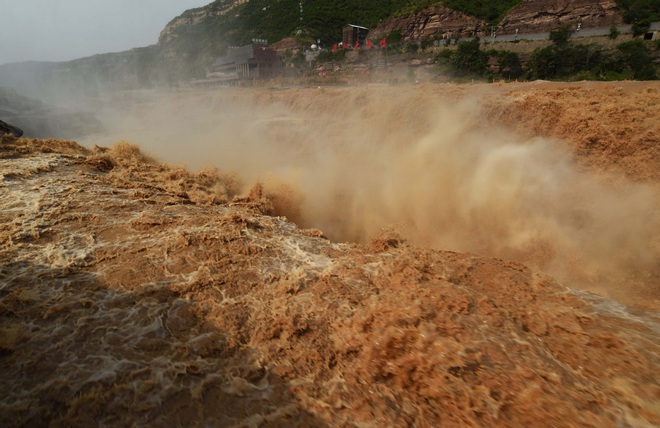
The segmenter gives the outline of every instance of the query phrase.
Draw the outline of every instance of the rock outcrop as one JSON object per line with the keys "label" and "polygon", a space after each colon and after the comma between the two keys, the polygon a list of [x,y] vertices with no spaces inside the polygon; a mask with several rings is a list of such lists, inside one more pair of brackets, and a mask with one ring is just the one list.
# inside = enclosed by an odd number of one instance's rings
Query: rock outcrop
{"label": "rock outcrop", "polygon": [[23,131],[21,129],[11,125],[1,120],[0,121],[0,135],[9,134],[11,134],[18,138],[22,136],[23,135]]}
{"label": "rock outcrop", "polygon": [[370,38],[379,39],[397,30],[401,31],[402,36],[404,41],[419,41],[431,38],[437,39],[445,37],[451,38],[456,35],[460,35],[460,37],[469,37],[480,32],[486,23],[482,20],[442,6],[438,7],[431,7],[418,14],[385,20],[377,27],[371,31]]}
{"label": "rock outcrop", "polygon": [[520,5],[512,10],[503,20],[498,27],[498,32],[504,34],[515,33],[516,29],[521,33],[529,33],[546,32],[564,25],[574,25],[581,24],[581,28],[591,28],[606,27],[623,24],[623,17],[621,9],[617,6],[615,0],[524,0]]}
{"label": "rock outcrop", "polygon": [[[267,38],[272,42],[280,40],[276,48],[282,54],[297,47],[297,43],[288,37],[294,34],[300,39],[316,39],[319,31],[325,33],[326,42],[336,43],[340,37],[340,27],[353,17],[339,14],[333,9],[317,21],[310,20],[307,28],[298,28],[298,16],[287,6],[257,8],[246,0],[216,0],[205,6],[187,11],[172,20],[162,31],[157,44],[124,52],[104,54],[61,63],[32,62],[0,65],[0,86],[13,88],[23,94],[41,99],[71,97],[87,98],[109,90],[129,90],[179,84],[205,76],[214,60],[223,54],[229,46],[244,44],[250,37]],[[623,22],[622,10],[618,8],[615,0],[524,0],[501,21],[496,29],[498,34],[547,32],[564,24],[580,24],[583,29],[595,27],[609,27]],[[402,15],[393,6],[378,16],[399,16],[384,19],[372,27],[371,38],[377,40],[394,32],[400,32],[404,42],[418,42],[459,37],[485,37],[491,34],[490,23],[445,7],[434,6],[412,15]],[[322,29],[323,22],[332,22],[330,28]],[[275,17],[281,17],[275,26],[273,21]],[[299,37],[304,29],[304,37]]]}
{"label": "rock outcrop", "polygon": [[[517,29],[520,34],[546,32],[564,25],[575,25],[580,24],[583,29],[589,28],[606,27],[623,24],[623,15],[615,0],[524,0],[519,6],[511,10],[499,24],[496,29],[496,34],[514,34]],[[403,40],[409,42],[458,36],[462,37],[483,36],[488,35],[490,28],[487,22],[444,7],[431,7],[413,15],[385,20],[372,30],[370,37],[377,39],[397,30],[401,32]]]}
{"label": "rock outcrop", "polygon": [[177,29],[184,26],[194,26],[204,21],[207,17],[220,16],[229,13],[239,6],[249,1],[247,0],[218,0],[206,6],[188,10],[168,23],[159,36],[159,44],[165,43],[175,36]]}

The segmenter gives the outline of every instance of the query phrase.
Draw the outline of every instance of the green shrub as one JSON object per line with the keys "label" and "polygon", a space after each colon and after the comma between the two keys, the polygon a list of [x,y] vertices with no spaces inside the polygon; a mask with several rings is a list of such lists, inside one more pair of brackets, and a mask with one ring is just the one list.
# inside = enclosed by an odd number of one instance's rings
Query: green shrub
{"label": "green shrub", "polygon": [[391,45],[397,44],[401,42],[402,38],[402,34],[400,29],[395,29],[386,36],[387,43]]}
{"label": "green shrub", "polygon": [[650,51],[641,39],[635,39],[628,42],[621,43],[617,47],[620,53],[623,65],[630,70],[634,79],[639,80],[653,80],[658,78]]}
{"label": "green shrub", "polygon": [[496,51],[496,55],[498,60],[499,68],[499,73],[504,77],[511,79],[515,79],[523,75],[523,70],[521,62],[519,57],[517,53],[503,50],[504,51]]}
{"label": "green shrub", "polygon": [[644,34],[649,30],[650,26],[650,21],[647,19],[641,19],[639,20],[635,20],[632,24],[632,32],[634,37],[636,37]]}
{"label": "green shrub", "polygon": [[557,46],[563,47],[567,45],[569,41],[570,35],[570,27],[567,25],[565,25],[560,28],[550,31],[549,39]]}
{"label": "green shrub", "polygon": [[533,52],[528,65],[532,74],[532,77],[542,79],[564,79],[581,72],[586,72],[599,73],[603,62],[607,56],[603,51],[601,46],[595,45],[586,45],[567,43],[560,45],[553,45],[543,48],[537,49]]}
{"label": "green shrub", "polygon": [[610,31],[608,37],[612,40],[616,39],[620,34],[619,30],[618,29],[615,25],[613,25],[610,27]]}
{"label": "green shrub", "polygon": [[405,47],[404,48],[405,52],[414,54],[418,52],[420,47],[417,43],[413,42],[409,43],[406,43]]}
{"label": "green shrub", "polygon": [[460,42],[456,50],[450,58],[450,62],[457,74],[462,75],[470,74],[481,75],[485,72],[488,62],[488,56],[485,52],[481,51],[478,38],[471,41]]}
{"label": "green shrub", "polygon": [[660,21],[660,3],[656,0],[616,0],[617,5],[624,10],[624,19],[626,23],[633,24],[637,22],[642,23],[640,27],[643,27],[643,22],[651,22]]}

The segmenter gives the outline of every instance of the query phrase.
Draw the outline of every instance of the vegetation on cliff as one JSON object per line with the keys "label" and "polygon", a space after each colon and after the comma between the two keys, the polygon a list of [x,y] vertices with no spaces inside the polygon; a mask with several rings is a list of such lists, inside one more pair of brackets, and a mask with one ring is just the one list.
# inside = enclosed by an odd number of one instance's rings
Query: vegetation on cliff
{"label": "vegetation on cliff", "polygon": [[522,0],[503,0],[486,2],[479,0],[444,0],[444,5],[448,7],[490,22],[496,22],[502,19],[506,13],[507,13],[522,2]]}
{"label": "vegetation on cliff", "polygon": [[580,44],[571,42],[568,36],[568,30],[564,28],[551,32],[552,45],[534,50],[528,65],[530,78],[561,80],[565,79],[586,80],[619,80],[623,79],[646,80],[658,79],[650,50],[642,40],[636,39],[619,44],[615,51],[606,51],[601,46],[593,44]]}
{"label": "vegetation on cliff", "polygon": [[516,79],[524,75],[524,70],[519,55],[514,52],[506,50],[498,50],[494,49],[482,50],[478,38],[470,41],[460,42],[455,50],[443,50],[438,57],[440,64],[448,66],[451,74],[456,77],[486,77],[490,80],[497,78],[512,79]]}
{"label": "vegetation on cliff", "polygon": [[479,77],[491,80],[498,78],[511,79],[520,78],[534,80],[655,80],[658,76],[649,45],[640,39],[635,39],[621,43],[615,49],[607,50],[597,44],[582,44],[571,41],[568,28],[553,30],[550,34],[551,45],[533,51],[524,69],[517,53],[504,50],[483,50],[478,39],[458,43],[455,50],[443,50],[438,56],[441,66],[446,66],[454,77]]}
{"label": "vegetation on cliff", "polygon": [[[229,46],[248,44],[253,39],[265,39],[275,41],[292,36],[305,43],[316,43],[320,40],[322,46],[328,47],[342,39],[342,27],[349,23],[372,28],[384,19],[396,16],[404,16],[419,13],[426,8],[441,5],[490,22],[498,22],[512,9],[519,5],[523,0],[500,0],[485,2],[478,0],[446,0],[442,1],[426,0],[340,0],[330,3],[319,0],[305,0],[301,9],[299,0],[282,0],[275,2],[264,0],[253,0],[234,6],[230,13],[224,13],[230,3],[217,1],[206,7],[208,14],[195,24],[173,26],[170,35],[162,40],[159,47],[167,65],[163,70],[169,81],[177,81],[179,76],[203,76],[213,58],[223,54]],[[657,2],[649,0],[617,0],[628,20],[638,26],[648,25],[649,20],[660,20]],[[586,54],[589,64],[593,64],[591,52],[577,51],[572,49],[543,53],[556,55],[567,54],[574,56]],[[617,73],[625,71],[619,67]],[[463,64],[459,69],[466,70]],[[505,58],[513,58],[510,54]]]}
{"label": "vegetation on cliff", "polygon": [[[300,0],[253,0],[243,3],[232,0],[217,0],[204,7],[187,11],[173,20],[164,31],[157,45],[119,53],[98,55],[69,62],[0,67],[0,84],[13,87],[31,95],[56,96],[62,92],[89,95],[111,89],[132,89],[177,84],[204,77],[215,59],[226,53],[228,47],[247,44],[253,39],[266,39],[273,43],[291,35],[305,46],[320,40],[322,47],[328,48],[341,39],[343,26],[349,23],[373,28],[387,18],[416,14],[429,7],[442,5],[490,22],[497,22],[513,8],[520,4],[522,0],[500,0],[488,2],[477,0],[447,0],[440,2],[432,0],[340,0],[330,3],[319,0],[305,0],[301,11]],[[531,76],[561,79],[579,72],[583,77],[612,78],[651,78],[656,75],[653,65],[649,65],[647,45],[633,44],[631,52],[617,51],[613,54],[605,54],[599,47],[555,46],[535,53]],[[475,46],[463,45],[457,57],[447,58],[455,72],[486,75],[505,62],[507,70],[519,70],[520,59],[514,54],[490,54],[483,66],[484,54],[475,54]],[[652,20],[660,20],[660,5],[655,0],[617,0],[628,21],[633,23],[636,32],[643,30]],[[387,39],[390,46],[409,38],[404,27],[389,32]],[[406,52],[413,53],[434,41],[426,38],[418,44],[405,46]],[[291,59],[290,64],[304,63],[303,57]],[[612,73],[603,73],[602,61],[606,61],[607,67]],[[506,73],[514,78],[519,72]],[[598,64],[599,70],[594,71],[594,64]],[[616,30],[610,37],[618,36]]]}
{"label": "vegetation on cliff", "polygon": [[426,0],[410,0],[405,7],[393,13],[393,15],[406,15],[420,12],[424,9],[433,6],[444,6],[469,15],[491,22],[496,22],[502,19],[506,13],[521,3],[523,0],[498,0],[487,2],[479,0],[446,0],[442,1]]}
{"label": "vegetation on cliff", "polygon": [[340,0],[330,3],[320,0],[306,0],[301,10],[299,0],[283,0],[276,2],[265,0],[252,0],[236,7],[229,13],[219,13],[225,5],[220,1],[207,6],[209,13],[198,24],[174,26],[171,33],[161,42],[176,52],[186,52],[193,58],[197,52],[207,52],[216,55],[225,50],[228,46],[245,44],[256,38],[276,41],[293,35],[315,41],[320,39],[323,44],[333,43],[341,40],[343,26],[349,23],[372,28],[385,18],[415,13],[433,5],[442,5],[488,21],[497,21],[522,0],[498,0],[487,2],[476,0],[447,0],[440,2],[429,0]]}
{"label": "vegetation on cliff", "polygon": [[624,20],[628,23],[633,25],[633,30],[635,35],[639,35],[645,32],[648,28],[651,22],[660,21],[660,3],[656,0],[616,0],[618,6],[624,10]]}

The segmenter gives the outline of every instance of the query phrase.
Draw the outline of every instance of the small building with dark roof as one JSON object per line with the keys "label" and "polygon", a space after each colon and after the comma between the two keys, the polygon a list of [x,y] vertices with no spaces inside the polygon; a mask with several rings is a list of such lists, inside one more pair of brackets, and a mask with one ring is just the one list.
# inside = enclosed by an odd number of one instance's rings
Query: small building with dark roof
{"label": "small building with dark roof", "polygon": [[283,68],[281,60],[275,51],[262,42],[255,42],[245,46],[233,48],[229,48],[226,55],[217,59],[213,64],[211,68],[211,72],[206,76],[207,80],[224,81],[228,82],[246,79],[267,79],[277,77],[283,75]]}
{"label": "small building with dark roof", "polygon": [[342,40],[345,46],[346,45],[354,46],[356,42],[360,41],[360,44],[364,44],[367,38],[369,33],[369,29],[364,27],[351,24],[347,24],[347,25],[343,27],[343,35]]}

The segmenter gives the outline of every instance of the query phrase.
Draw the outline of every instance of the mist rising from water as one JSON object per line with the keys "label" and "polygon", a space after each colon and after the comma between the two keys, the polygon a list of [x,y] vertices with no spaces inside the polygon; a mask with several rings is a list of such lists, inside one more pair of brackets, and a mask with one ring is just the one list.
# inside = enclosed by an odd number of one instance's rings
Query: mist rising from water
{"label": "mist rising from water", "polygon": [[210,166],[237,172],[247,187],[259,180],[277,201],[279,212],[304,227],[320,228],[334,241],[366,242],[386,227],[393,227],[411,243],[441,249],[468,252],[518,261],[547,272],[571,286],[616,293],[624,280],[637,284],[652,284],[658,268],[658,193],[649,186],[628,182],[608,186],[579,170],[560,143],[539,138],[525,141],[481,119],[479,101],[473,98],[455,102],[415,98],[415,94],[381,89],[329,92],[312,89],[276,97],[245,92],[155,95],[147,93],[105,116],[106,126],[117,131],[92,142],[108,145],[119,139],[129,139],[163,161],[195,168]]}

